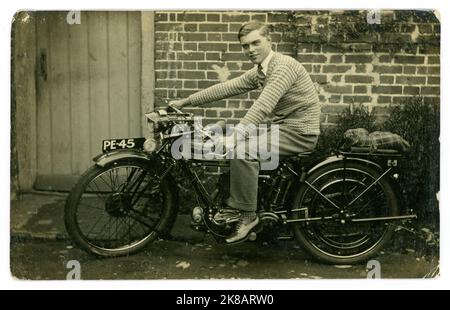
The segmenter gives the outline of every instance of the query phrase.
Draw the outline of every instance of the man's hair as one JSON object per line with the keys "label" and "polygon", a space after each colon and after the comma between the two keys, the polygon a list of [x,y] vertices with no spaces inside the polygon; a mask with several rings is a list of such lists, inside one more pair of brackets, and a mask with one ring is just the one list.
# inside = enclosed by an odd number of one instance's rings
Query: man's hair
{"label": "man's hair", "polygon": [[255,30],[259,30],[261,35],[270,38],[270,31],[268,26],[264,23],[256,21],[252,21],[246,23],[242,25],[238,32],[238,41],[242,37],[247,35],[251,32]]}

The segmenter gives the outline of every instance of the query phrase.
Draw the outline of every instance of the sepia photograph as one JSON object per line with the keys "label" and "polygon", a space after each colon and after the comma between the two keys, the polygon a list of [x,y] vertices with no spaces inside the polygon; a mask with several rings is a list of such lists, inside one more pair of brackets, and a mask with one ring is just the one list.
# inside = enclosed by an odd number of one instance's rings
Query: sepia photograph
{"label": "sepia photograph", "polygon": [[206,280],[277,279],[436,279],[440,277],[440,77],[441,17],[438,10],[337,9],[329,10],[214,10],[44,11],[17,11],[11,21],[10,273],[15,280],[163,280],[196,279]]}

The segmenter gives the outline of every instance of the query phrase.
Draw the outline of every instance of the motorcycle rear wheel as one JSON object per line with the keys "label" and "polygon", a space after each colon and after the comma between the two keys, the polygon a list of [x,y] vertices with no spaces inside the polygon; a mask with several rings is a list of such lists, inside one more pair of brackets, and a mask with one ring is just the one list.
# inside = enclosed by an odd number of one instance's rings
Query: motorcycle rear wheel
{"label": "motorcycle rear wheel", "polygon": [[167,179],[158,180],[158,167],[152,166],[146,161],[134,159],[124,159],[102,167],[95,165],[86,171],[72,190],[66,202],[64,215],[66,229],[69,235],[76,245],[89,253],[97,256],[110,257],[132,254],[140,250],[156,239],[161,232],[165,232],[173,224],[177,211],[176,198],[170,187]]}
{"label": "motorcycle rear wheel", "polygon": [[[378,170],[363,164],[350,161],[346,163],[340,162],[330,164],[319,169],[307,177],[306,181],[312,185],[323,195],[340,206],[346,205],[355,199],[355,201],[344,214],[307,185],[303,185],[296,197],[294,203],[294,208],[306,208],[308,217],[312,218],[329,217],[335,216],[334,220],[326,220],[312,221],[308,223],[298,223],[293,226],[294,234],[299,244],[311,255],[321,261],[332,264],[353,264],[365,262],[379,252],[392,237],[395,227],[388,222],[383,221],[361,222],[351,222],[351,219],[356,219],[393,216],[399,215],[399,206],[397,196],[387,177],[381,179],[371,187],[368,187],[382,175]],[[305,218],[304,211],[293,212],[293,219]],[[356,199],[365,189],[365,193]]]}

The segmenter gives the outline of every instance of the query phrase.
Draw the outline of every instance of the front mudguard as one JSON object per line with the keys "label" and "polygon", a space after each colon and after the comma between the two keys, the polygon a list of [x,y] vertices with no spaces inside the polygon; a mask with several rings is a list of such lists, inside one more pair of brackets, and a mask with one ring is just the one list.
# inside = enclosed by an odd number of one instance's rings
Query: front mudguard
{"label": "front mudguard", "polygon": [[111,163],[126,159],[135,160],[142,160],[147,161],[150,163],[154,162],[157,157],[153,154],[144,153],[143,151],[133,150],[123,149],[125,150],[117,150],[112,152],[104,153],[100,154],[93,158],[96,165],[103,167]]}
{"label": "front mudguard", "polygon": [[[150,166],[161,165],[161,159],[154,153],[149,154],[142,151],[125,149],[123,150],[118,150],[111,152],[100,154],[93,158],[93,160],[97,166],[104,167],[119,161],[127,160],[132,161],[134,160],[139,161],[143,161]],[[176,180],[169,172],[161,181],[167,185],[173,198],[173,202],[174,202],[170,208],[168,223],[163,230],[159,232],[160,237],[167,239],[171,239],[170,234],[177,217],[179,206],[179,201],[178,186]]]}

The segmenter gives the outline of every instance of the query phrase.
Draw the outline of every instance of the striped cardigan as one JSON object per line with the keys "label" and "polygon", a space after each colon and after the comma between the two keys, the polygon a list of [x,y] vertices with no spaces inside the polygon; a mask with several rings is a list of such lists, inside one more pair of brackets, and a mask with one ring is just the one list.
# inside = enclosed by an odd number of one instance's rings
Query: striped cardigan
{"label": "striped cardigan", "polygon": [[[302,65],[291,57],[277,53],[275,53],[269,63],[266,78],[260,95],[241,120],[237,128],[243,128],[250,124],[256,125],[267,119],[271,120],[274,123],[284,125],[302,134],[309,135],[318,135],[320,132],[320,113],[321,107],[316,90],[308,73]],[[221,83],[215,85],[191,95],[188,98],[191,104],[196,106],[212,102],[247,92],[259,88],[257,76],[257,68],[256,66],[241,76],[231,80]]]}

